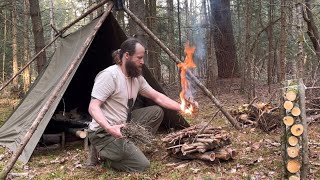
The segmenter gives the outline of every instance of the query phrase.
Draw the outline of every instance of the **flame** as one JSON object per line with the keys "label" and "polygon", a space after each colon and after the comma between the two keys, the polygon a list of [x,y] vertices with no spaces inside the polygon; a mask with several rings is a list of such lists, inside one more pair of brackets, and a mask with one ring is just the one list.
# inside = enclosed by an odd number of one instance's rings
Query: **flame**
{"label": "flame", "polygon": [[[188,103],[187,102],[186,97],[186,93],[187,93],[191,94],[190,89],[190,84],[187,78],[186,77],[186,73],[188,69],[197,67],[196,66],[196,65],[193,61],[193,55],[195,51],[195,47],[190,45],[188,41],[185,45],[185,49],[184,51],[186,55],[186,57],[183,63],[178,64],[179,69],[180,67],[181,73],[180,72],[181,85],[182,89],[180,93],[181,104],[180,106],[182,111],[186,114],[192,114],[193,108],[192,104]],[[193,97],[192,96],[188,98],[192,98],[192,99],[188,99],[188,101],[193,100]]]}

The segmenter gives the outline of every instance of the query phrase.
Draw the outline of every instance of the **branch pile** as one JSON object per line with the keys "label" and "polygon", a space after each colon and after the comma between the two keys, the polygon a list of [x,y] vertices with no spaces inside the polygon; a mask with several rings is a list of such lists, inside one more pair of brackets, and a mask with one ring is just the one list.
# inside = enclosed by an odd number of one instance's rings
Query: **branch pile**
{"label": "branch pile", "polygon": [[236,155],[236,151],[226,146],[232,143],[228,134],[228,133],[220,128],[216,128],[211,126],[199,125],[195,125],[177,132],[172,133],[163,138],[162,139],[166,146],[168,153],[173,156],[182,159],[198,159],[208,161],[213,161],[217,159],[225,160],[234,159]]}
{"label": "branch pile", "polygon": [[249,104],[244,104],[240,106],[235,110],[231,110],[231,114],[236,118],[236,120],[244,126],[252,126],[257,127],[263,130],[264,131],[268,132],[276,128],[276,127],[280,127],[280,111],[278,107],[274,107],[271,105],[267,103],[260,102],[254,103],[253,102]]}

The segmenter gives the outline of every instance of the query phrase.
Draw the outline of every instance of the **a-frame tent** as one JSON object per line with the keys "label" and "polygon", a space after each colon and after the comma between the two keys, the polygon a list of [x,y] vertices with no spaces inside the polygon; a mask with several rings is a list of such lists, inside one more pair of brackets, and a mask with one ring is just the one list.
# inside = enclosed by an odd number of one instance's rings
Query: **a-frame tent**
{"label": "a-frame tent", "polygon": [[[68,77],[67,81],[59,92],[57,97],[49,108],[47,112],[21,154],[19,160],[25,163],[28,162],[37,144],[54,113],[60,110],[67,111],[76,108],[80,111],[87,113],[87,110],[90,99],[90,95],[96,74],[100,71],[114,63],[111,56],[112,52],[120,47],[120,44],[127,38],[112,14],[109,14],[98,30],[93,39],[90,43],[86,43],[86,39],[91,35],[99,20],[99,17],[75,32],[65,37],[61,38],[58,46],[53,56],[44,71],[37,79],[25,97],[6,122],[0,129],[0,144],[7,147],[15,153],[25,135],[36,118],[40,110],[44,105],[55,87],[74,59],[81,55],[79,51],[85,46],[86,52],[80,58],[81,62],[72,72]],[[162,125],[165,129],[172,128],[179,129],[189,126],[187,122],[180,116],[176,112],[165,109],[165,116]],[[164,93],[161,87],[153,77],[146,67],[144,67],[143,74],[146,79],[153,88]],[[141,98],[140,104],[144,106],[155,104],[148,100]],[[63,98],[63,107],[58,104],[62,102]]]}

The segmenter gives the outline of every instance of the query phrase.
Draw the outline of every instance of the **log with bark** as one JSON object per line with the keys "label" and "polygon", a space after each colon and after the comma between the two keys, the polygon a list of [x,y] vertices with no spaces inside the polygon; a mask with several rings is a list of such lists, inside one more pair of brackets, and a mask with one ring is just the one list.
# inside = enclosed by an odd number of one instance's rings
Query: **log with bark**
{"label": "log with bark", "polygon": [[[231,113],[239,123],[243,126],[252,126],[257,127],[267,132],[280,126],[280,112],[278,107],[275,107],[268,103],[258,102],[254,103],[255,99],[248,104],[244,104],[240,106],[235,110],[231,110]],[[288,100],[289,107],[286,108],[293,108],[292,102]],[[283,121],[285,121],[284,118]]]}
{"label": "log with bark", "polygon": [[227,132],[223,130],[219,127],[214,127],[207,124],[203,125],[199,124],[170,134],[163,138],[162,139],[166,147],[169,154],[175,157],[182,159],[197,159],[202,160],[213,161],[216,159],[220,159],[225,160],[234,159],[236,155],[236,150],[226,146],[231,144],[230,137]]}

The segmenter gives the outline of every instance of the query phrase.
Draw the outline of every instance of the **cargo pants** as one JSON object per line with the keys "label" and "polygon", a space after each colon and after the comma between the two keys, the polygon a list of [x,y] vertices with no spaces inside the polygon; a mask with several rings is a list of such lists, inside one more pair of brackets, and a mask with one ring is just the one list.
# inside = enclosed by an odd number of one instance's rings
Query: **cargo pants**
{"label": "cargo pants", "polygon": [[[150,163],[141,150],[132,142],[125,138],[117,139],[107,133],[104,129],[101,128],[96,131],[90,132],[90,130],[88,134],[89,140],[95,148],[101,160],[105,161],[109,166],[120,171],[135,172],[143,171],[150,166]],[[150,127],[152,134],[155,134],[159,127],[163,119],[164,114],[162,109],[158,106],[150,106],[142,108],[132,111],[132,121],[145,125]]]}

